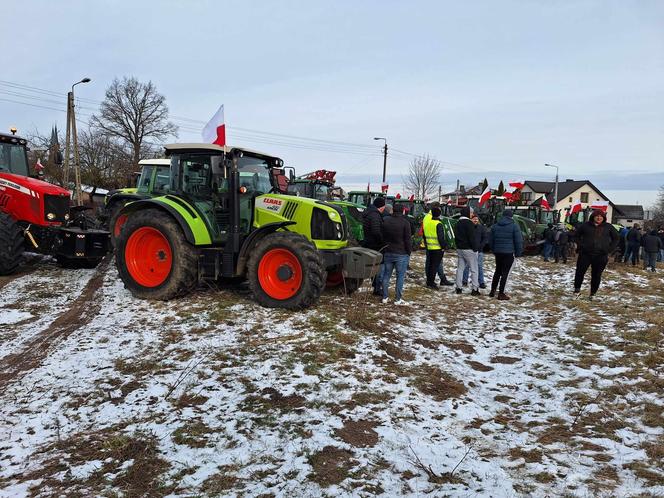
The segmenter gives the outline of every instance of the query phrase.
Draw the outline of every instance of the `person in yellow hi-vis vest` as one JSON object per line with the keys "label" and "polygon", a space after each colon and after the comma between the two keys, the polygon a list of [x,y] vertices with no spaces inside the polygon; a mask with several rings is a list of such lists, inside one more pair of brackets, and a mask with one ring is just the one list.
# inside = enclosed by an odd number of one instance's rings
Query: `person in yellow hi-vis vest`
{"label": "person in yellow hi-vis vest", "polygon": [[440,221],[441,211],[440,207],[432,207],[430,218],[425,217],[423,224],[423,237],[427,253],[427,257],[425,265],[426,281],[426,286],[433,289],[439,288],[435,281],[436,274],[442,274],[441,280],[441,284],[446,285],[450,285],[444,277],[444,274],[441,269],[439,273],[439,267],[442,267],[442,262],[444,251],[447,247],[443,228]]}

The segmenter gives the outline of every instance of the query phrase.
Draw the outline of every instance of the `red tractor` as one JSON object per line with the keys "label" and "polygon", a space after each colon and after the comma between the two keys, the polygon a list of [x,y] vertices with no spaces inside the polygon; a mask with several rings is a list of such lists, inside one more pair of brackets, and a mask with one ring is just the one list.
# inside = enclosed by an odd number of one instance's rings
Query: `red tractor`
{"label": "red tractor", "polygon": [[109,242],[109,232],[91,227],[91,220],[83,213],[87,208],[78,207],[70,208],[70,191],[38,179],[30,174],[27,157],[27,141],[13,134],[0,133],[0,275],[7,275],[16,271],[20,264],[25,251],[45,254],[55,256],[59,264],[68,267],[95,267],[108,252]]}

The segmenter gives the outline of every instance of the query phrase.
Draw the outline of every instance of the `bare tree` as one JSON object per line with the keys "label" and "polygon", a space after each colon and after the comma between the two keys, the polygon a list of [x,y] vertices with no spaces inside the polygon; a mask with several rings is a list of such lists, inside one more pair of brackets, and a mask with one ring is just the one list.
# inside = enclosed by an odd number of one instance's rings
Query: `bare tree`
{"label": "bare tree", "polygon": [[95,188],[104,188],[109,189],[127,186],[131,175],[135,168],[132,162],[132,157],[129,150],[111,136],[96,129],[92,129],[80,132],[78,137],[82,182]]}
{"label": "bare tree", "polygon": [[654,216],[653,221],[655,225],[660,226],[664,225],[664,186],[661,186],[657,201],[654,206]]}
{"label": "bare tree", "polygon": [[425,155],[414,158],[409,166],[409,172],[404,182],[405,190],[415,195],[415,198],[424,200],[434,194],[440,183],[440,178],[442,171],[442,164],[437,160],[428,155]]}
{"label": "bare tree", "polygon": [[146,142],[151,139],[160,141],[172,136],[177,136],[177,126],[168,120],[168,108],[165,102],[165,97],[157,92],[156,88],[152,82],[145,84],[140,82],[134,77],[125,77],[121,80],[115,79],[106,91],[105,98],[100,107],[100,114],[92,117],[90,122],[91,126],[99,129],[109,136],[121,140],[131,147],[132,151],[131,156],[133,164],[137,165],[138,161],[150,153],[145,149],[151,145]]}

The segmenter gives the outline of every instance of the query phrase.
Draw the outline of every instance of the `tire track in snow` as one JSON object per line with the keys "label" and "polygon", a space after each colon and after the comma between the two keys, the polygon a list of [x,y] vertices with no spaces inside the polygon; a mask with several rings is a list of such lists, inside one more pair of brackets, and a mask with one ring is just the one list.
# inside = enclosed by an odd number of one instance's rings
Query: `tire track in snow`
{"label": "tire track in snow", "polygon": [[78,298],[74,300],[68,310],[57,317],[47,328],[28,340],[18,352],[8,354],[0,360],[0,390],[5,389],[9,384],[18,380],[27,372],[39,366],[53,348],[72,333],[90,322],[97,314],[101,306],[101,302],[93,298],[102,285],[106,271],[112,258],[107,256],[98,266],[93,276],[87,283]]}

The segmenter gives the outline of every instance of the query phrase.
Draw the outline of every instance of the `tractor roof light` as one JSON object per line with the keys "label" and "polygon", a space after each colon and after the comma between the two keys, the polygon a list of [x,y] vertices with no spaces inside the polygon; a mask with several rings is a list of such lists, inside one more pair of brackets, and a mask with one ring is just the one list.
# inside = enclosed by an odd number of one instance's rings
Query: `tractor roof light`
{"label": "tractor roof light", "polygon": [[239,188],[239,193],[243,194],[247,192],[247,187],[243,186]]}

